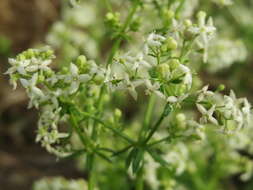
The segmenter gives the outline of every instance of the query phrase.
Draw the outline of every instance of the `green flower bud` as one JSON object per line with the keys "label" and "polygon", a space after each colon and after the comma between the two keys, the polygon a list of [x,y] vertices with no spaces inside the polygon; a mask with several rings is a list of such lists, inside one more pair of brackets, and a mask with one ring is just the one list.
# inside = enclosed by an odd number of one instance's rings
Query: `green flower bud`
{"label": "green flower bud", "polygon": [[112,12],[108,12],[106,15],[106,20],[110,20],[109,21],[114,19],[115,17],[113,13]]}
{"label": "green flower bud", "polygon": [[51,69],[49,70],[44,71],[44,75],[47,77],[51,77],[54,73]]}
{"label": "green flower bud", "polygon": [[35,54],[33,49],[28,49],[25,53],[26,58],[30,58],[34,57]]}
{"label": "green flower bud", "polygon": [[102,84],[104,80],[104,76],[102,75],[96,75],[94,78],[94,82],[98,85]]}
{"label": "green flower bud", "polygon": [[23,61],[27,58],[26,57],[24,54],[20,54],[17,56],[17,60],[22,61]]}
{"label": "green flower bud", "polygon": [[121,119],[122,114],[121,110],[117,108],[116,108],[114,112],[114,116],[119,119],[120,117]]}
{"label": "green flower bud", "polygon": [[180,64],[179,60],[177,59],[173,59],[169,61],[168,64],[170,66],[171,70],[175,70]]}
{"label": "green flower bud", "polygon": [[85,67],[83,66],[86,64],[87,60],[85,56],[83,55],[81,55],[77,58],[76,63],[79,68]]}
{"label": "green flower bud", "polygon": [[43,75],[39,75],[38,78],[38,83],[40,83],[44,82],[45,78],[45,76]]}
{"label": "green flower bud", "polygon": [[174,38],[170,37],[168,37],[165,43],[166,43],[168,49],[173,50],[177,49],[178,44]]}
{"label": "green flower bud", "polygon": [[170,19],[174,18],[175,14],[174,11],[170,10],[166,10],[168,11],[165,11],[165,15],[168,20],[172,20]]}
{"label": "green flower bud", "polygon": [[201,20],[206,18],[206,13],[203,11],[199,11],[197,15],[197,18]]}
{"label": "green flower bud", "polygon": [[184,20],[184,26],[188,28],[188,27],[192,26],[192,21],[188,19]]}
{"label": "green flower bud", "polygon": [[186,116],[182,113],[180,113],[176,115],[176,120],[178,124],[179,127],[181,128],[185,128],[186,126],[186,121],[185,123],[186,119]]}
{"label": "green flower bud", "polygon": [[225,89],[225,85],[224,84],[220,84],[216,90],[218,92],[223,91]]}
{"label": "green flower bud", "polygon": [[54,55],[54,51],[50,49],[48,49],[45,53],[47,58],[49,58],[53,56]]}
{"label": "green flower bud", "polygon": [[180,113],[176,115],[176,117],[177,121],[182,122],[184,122],[186,120],[186,116],[182,113]]}
{"label": "green flower bud", "polygon": [[164,63],[165,64],[161,64],[157,66],[157,71],[159,75],[163,78],[167,78],[166,77],[170,72],[170,68],[168,64]]}

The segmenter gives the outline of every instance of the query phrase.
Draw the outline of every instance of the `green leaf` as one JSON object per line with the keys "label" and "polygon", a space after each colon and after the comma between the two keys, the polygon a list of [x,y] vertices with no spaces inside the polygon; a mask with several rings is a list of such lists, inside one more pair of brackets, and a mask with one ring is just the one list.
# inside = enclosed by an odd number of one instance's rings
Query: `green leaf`
{"label": "green leaf", "polygon": [[148,152],[154,160],[160,164],[161,164],[161,166],[168,168],[169,168],[169,163],[165,160],[154,150],[148,149]]}
{"label": "green leaf", "polygon": [[132,171],[134,174],[138,172],[142,165],[143,158],[144,154],[144,150],[142,149],[137,149],[137,152],[134,158],[133,159],[132,167]]}
{"label": "green leaf", "polygon": [[126,167],[127,170],[131,164],[132,160],[136,155],[137,153],[137,149],[135,148],[133,148],[130,152],[127,158],[125,163]]}
{"label": "green leaf", "polygon": [[164,110],[163,115],[165,117],[169,115],[173,109],[173,108],[168,102]]}

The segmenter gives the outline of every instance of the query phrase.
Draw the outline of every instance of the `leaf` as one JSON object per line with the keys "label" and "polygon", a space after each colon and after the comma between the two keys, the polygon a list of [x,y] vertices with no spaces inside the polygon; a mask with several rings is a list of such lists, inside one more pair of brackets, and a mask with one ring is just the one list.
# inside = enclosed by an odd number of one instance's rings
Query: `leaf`
{"label": "leaf", "polygon": [[169,115],[173,109],[171,105],[168,103],[167,104],[164,110],[163,115],[165,117]]}
{"label": "leaf", "polygon": [[148,152],[154,160],[160,164],[161,164],[161,166],[168,168],[169,168],[169,163],[165,160],[156,152],[150,149],[148,149]]}
{"label": "leaf", "polygon": [[138,172],[141,167],[142,164],[141,164],[143,160],[144,150],[142,149],[137,149],[137,152],[134,158],[132,165],[132,171],[134,174]]}
{"label": "leaf", "polygon": [[130,152],[126,160],[126,164],[125,162],[126,166],[126,169],[128,169],[131,164],[133,158],[134,158],[137,153],[137,149],[135,148],[133,148]]}
{"label": "leaf", "polygon": [[71,159],[76,158],[80,156],[87,151],[84,149],[80,149],[82,150],[77,150],[71,154],[67,156],[62,158],[63,159]]}

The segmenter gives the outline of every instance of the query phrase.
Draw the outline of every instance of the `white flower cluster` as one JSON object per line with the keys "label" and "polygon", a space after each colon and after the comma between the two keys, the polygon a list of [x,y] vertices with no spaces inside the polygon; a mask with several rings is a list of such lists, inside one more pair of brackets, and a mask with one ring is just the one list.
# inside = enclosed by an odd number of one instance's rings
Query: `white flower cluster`
{"label": "white flower cluster", "polygon": [[223,131],[229,133],[240,130],[243,127],[248,125],[250,121],[251,113],[251,106],[246,98],[241,98],[237,99],[232,89],[229,96],[226,95],[222,96],[221,95],[208,90],[208,86],[206,86],[198,92],[198,96],[197,100],[196,105],[199,111],[202,115],[200,122],[204,124],[210,123],[212,124],[221,126]]}
{"label": "white flower cluster", "polygon": [[16,59],[10,59],[9,61],[12,66],[6,73],[10,75],[11,81],[15,89],[17,85],[17,81],[18,79],[25,89],[30,99],[29,108],[33,107],[40,108],[40,118],[38,124],[38,133],[36,141],[41,142],[43,147],[44,147],[50,152],[60,156],[65,156],[72,151],[70,151],[71,146],[58,146],[62,140],[68,137],[68,133],[59,132],[59,123],[64,122],[67,116],[66,113],[62,113],[63,109],[61,105],[63,100],[75,95],[83,84],[93,84],[100,85],[104,79],[105,71],[97,66],[94,61],[86,61],[86,57],[81,56],[77,59],[76,64],[71,63],[69,67],[60,72],[56,73],[50,68],[48,67],[54,57],[52,50],[48,49],[37,50],[35,49],[30,49],[18,55]]}
{"label": "white flower cluster", "polygon": [[247,51],[245,46],[242,41],[238,40],[221,39],[217,38],[219,39],[215,39],[210,45],[209,52],[208,66],[208,70],[212,72],[216,72],[229,67],[236,62],[241,62],[246,60],[247,56]]}
{"label": "white flower cluster", "polygon": [[[142,50],[136,54],[128,53],[121,55],[113,59],[112,63],[105,68],[99,66],[92,60],[87,61],[85,56],[79,56],[75,63],[70,63],[68,67],[64,67],[58,72],[54,72],[49,66],[54,56],[52,50],[48,49],[37,50],[31,49],[20,54],[14,59],[10,59],[11,68],[6,73],[10,75],[12,84],[16,87],[18,79],[25,88],[30,99],[29,107],[35,107],[41,109],[37,139],[48,151],[60,156],[64,156],[71,152],[71,143],[66,143],[65,140],[69,140],[68,134],[64,132],[60,132],[59,123],[68,121],[69,113],[66,109],[69,105],[68,103],[75,104],[79,101],[78,97],[85,90],[97,87],[106,86],[110,91],[121,90],[127,90],[135,100],[138,96],[136,88],[140,86],[145,87],[145,91],[147,95],[155,94],[167,102],[180,107],[181,103],[188,97],[191,92],[192,84],[192,72],[188,65],[189,61],[188,54],[194,50],[191,45],[196,42],[202,43],[206,53],[208,41],[215,29],[212,25],[212,21],[205,22],[205,13],[201,12],[198,15],[198,24],[193,24],[188,20],[181,24],[174,22],[173,29],[165,35],[154,33],[149,34]],[[198,93],[197,107],[203,115],[200,122],[204,123],[211,122],[226,129],[231,119],[238,124],[237,128],[240,128],[247,123],[250,113],[250,105],[246,99],[241,99],[237,100],[233,95],[224,97],[219,103],[209,102],[205,99],[213,94],[206,87]],[[193,121],[187,121],[187,126],[190,126],[185,135],[191,136],[195,131],[200,138],[204,137],[199,124]],[[179,27],[183,27],[182,31]]]}
{"label": "white flower cluster", "polygon": [[64,189],[73,190],[78,190],[82,189],[85,190],[87,189],[87,185],[85,181],[81,179],[73,180],[68,180],[62,177],[51,177],[49,178],[43,178],[39,180],[36,181],[33,186],[33,190],[47,190],[45,189],[60,190]]}

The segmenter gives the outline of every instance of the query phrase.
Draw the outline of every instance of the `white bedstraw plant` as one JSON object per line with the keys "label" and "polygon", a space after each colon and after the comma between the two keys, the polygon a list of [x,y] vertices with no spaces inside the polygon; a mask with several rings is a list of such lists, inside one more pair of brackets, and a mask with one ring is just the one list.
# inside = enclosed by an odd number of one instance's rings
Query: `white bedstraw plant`
{"label": "white bedstraw plant", "polygon": [[[196,73],[191,66],[200,54],[203,58],[203,62],[208,62],[208,49],[209,43],[216,31],[212,18],[208,18],[206,13],[202,11],[196,14],[196,23],[192,19],[176,17],[171,12],[168,22],[164,22],[160,28],[152,29],[148,34],[137,27],[135,17],[145,6],[145,2],[138,0],[132,0],[128,14],[123,19],[119,19],[120,15],[115,12],[110,8],[105,17],[105,22],[110,28],[112,43],[112,47],[108,54],[108,59],[97,62],[88,59],[82,54],[67,65],[57,70],[52,69],[50,65],[56,57],[51,48],[30,49],[21,53],[14,58],[8,59],[11,66],[6,73],[10,76],[10,81],[15,90],[19,81],[29,97],[29,108],[34,107],[39,110],[39,117],[36,141],[59,158],[85,155],[89,174],[88,189],[92,190],[96,187],[94,171],[96,172],[96,160],[101,158],[112,163],[116,158],[125,160],[127,169],[131,168],[132,173],[136,176],[136,189],[140,190],[144,187],[142,183],[145,178],[145,163],[150,161],[146,159],[148,154],[160,166],[170,169],[175,175],[179,175],[185,170],[188,151],[185,141],[197,141],[205,139],[205,128],[214,125],[219,131],[230,133],[238,131],[248,126],[250,122],[251,106],[246,98],[237,98],[232,90],[229,95],[222,95],[220,90],[212,91],[206,86],[197,91],[193,84]],[[139,122],[138,129],[132,127],[122,121],[122,111],[112,107],[113,96],[118,92],[127,92],[136,101],[149,99],[147,105],[143,121]],[[133,30],[145,38],[140,46],[132,50],[120,45],[126,41]],[[195,111],[200,111],[200,117],[191,117],[187,120],[184,113],[185,105],[190,103]],[[109,147],[102,142],[105,136],[110,137],[115,143]],[[155,102],[162,102],[163,110],[159,114],[159,109],[155,107]],[[151,174],[147,172],[147,177],[152,178]],[[77,1],[71,1],[73,5]],[[153,165],[154,170],[158,166]],[[77,136],[78,141],[74,140]]]}

